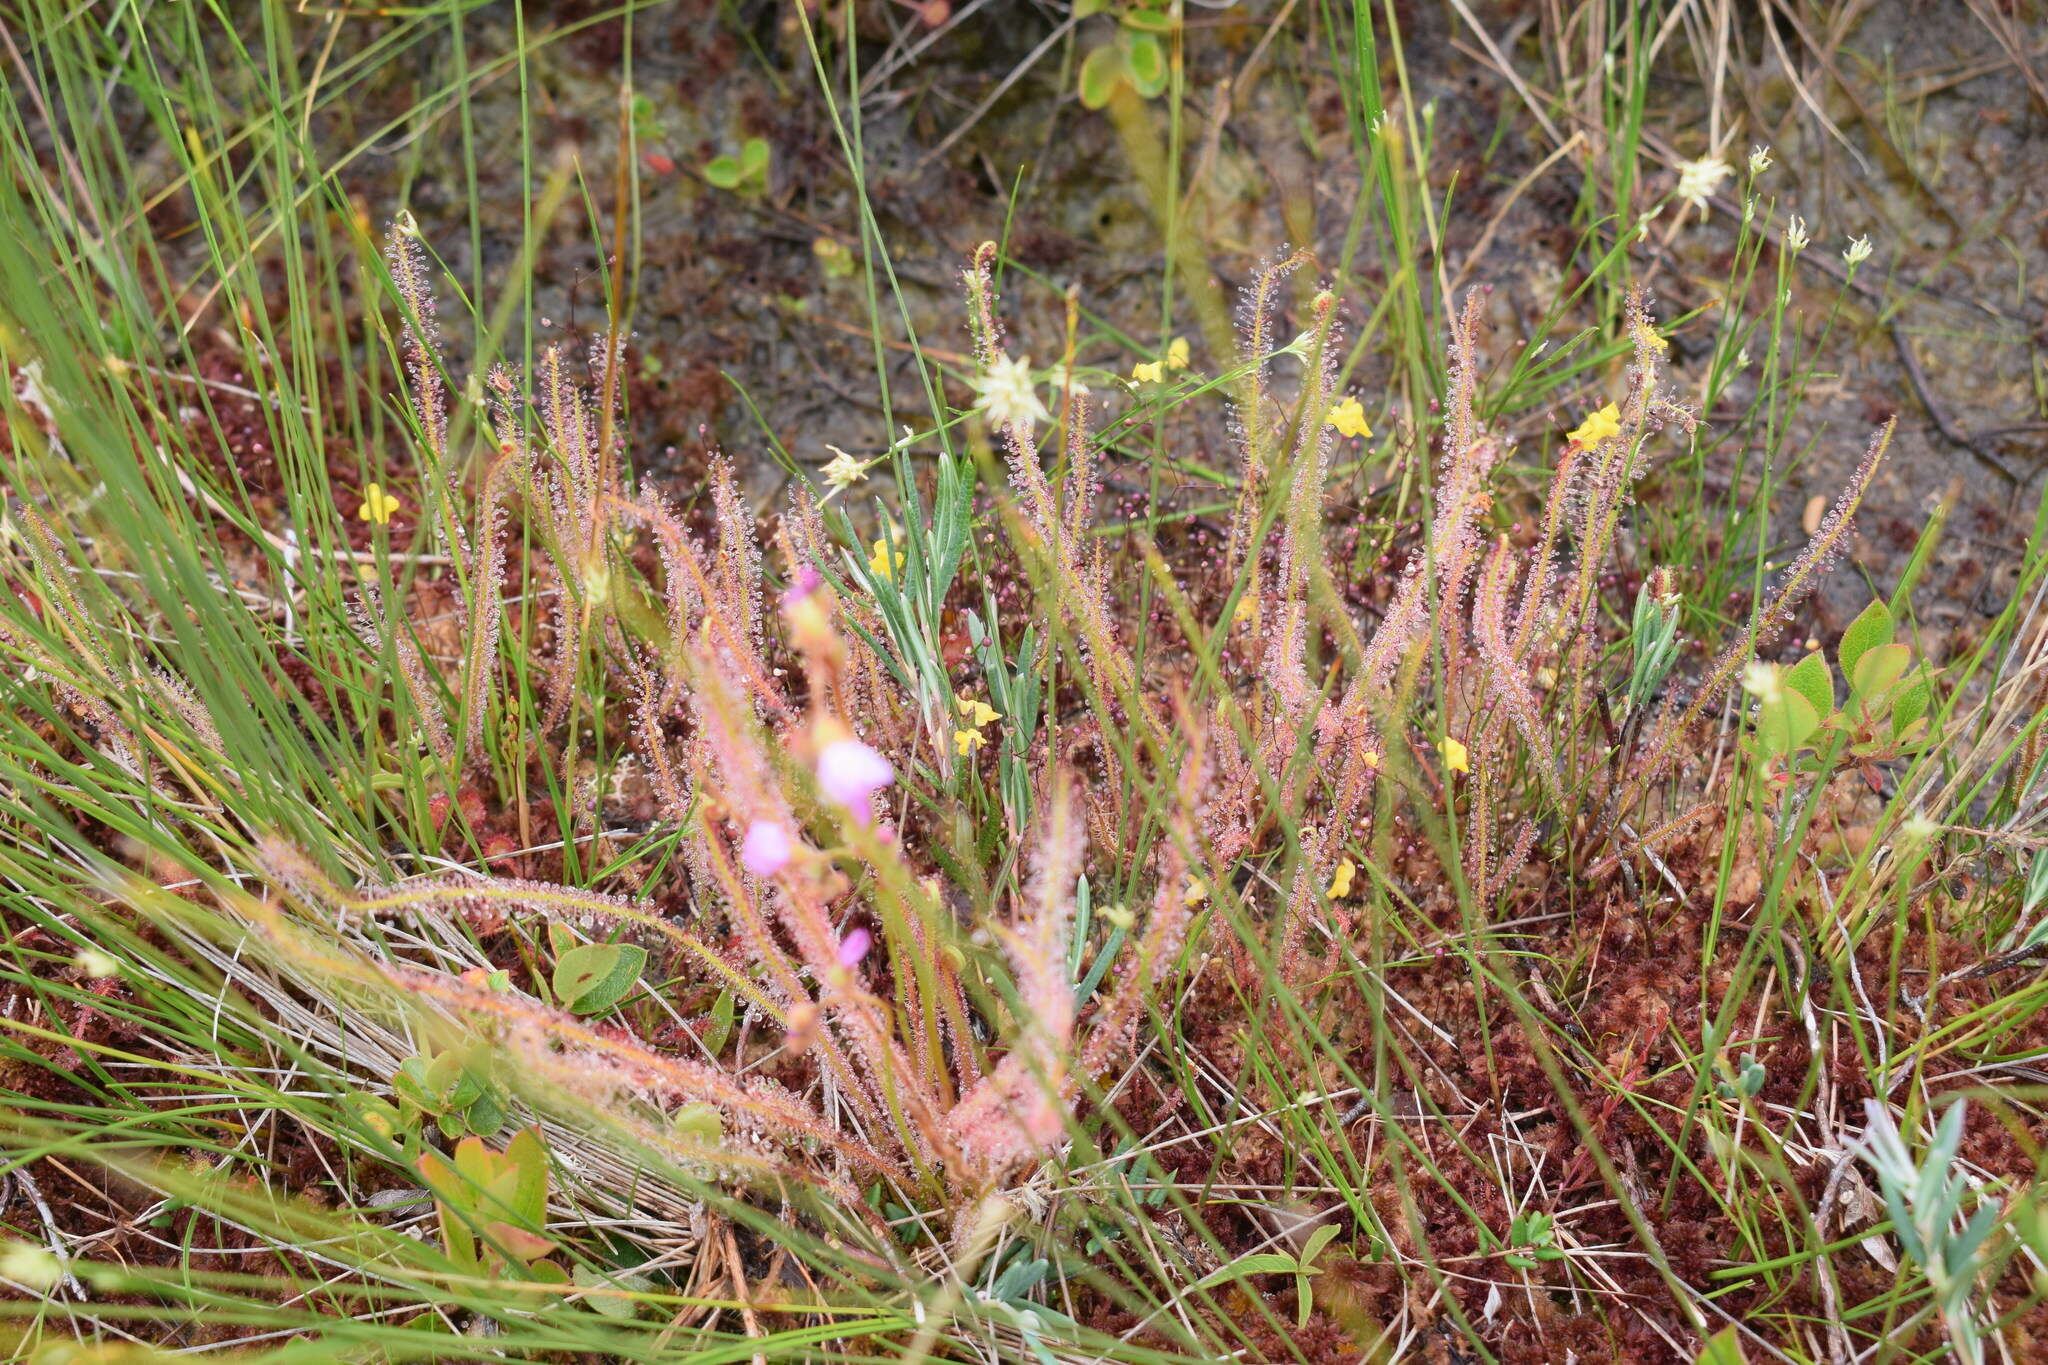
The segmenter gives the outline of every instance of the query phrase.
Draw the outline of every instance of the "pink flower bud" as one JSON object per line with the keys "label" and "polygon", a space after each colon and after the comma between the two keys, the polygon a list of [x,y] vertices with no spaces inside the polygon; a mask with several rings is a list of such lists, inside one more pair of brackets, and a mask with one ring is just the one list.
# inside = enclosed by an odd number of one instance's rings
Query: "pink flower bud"
{"label": "pink flower bud", "polygon": [[818,756],[817,776],[821,790],[828,801],[847,808],[857,824],[865,826],[873,817],[872,796],[893,781],[893,768],[885,758],[869,746],[854,739],[840,739],[827,744]]}
{"label": "pink flower bud", "polygon": [[841,940],[837,953],[837,959],[840,966],[849,970],[861,962],[872,947],[873,938],[871,931],[864,927],[856,927]]}
{"label": "pink flower bud", "polygon": [[784,868],[791,859],[793,850],[791,839],[782,825],[773,821],[757,820],[749,825],[742,843],[740,861],[747,871],[758,877],[770,877]]}

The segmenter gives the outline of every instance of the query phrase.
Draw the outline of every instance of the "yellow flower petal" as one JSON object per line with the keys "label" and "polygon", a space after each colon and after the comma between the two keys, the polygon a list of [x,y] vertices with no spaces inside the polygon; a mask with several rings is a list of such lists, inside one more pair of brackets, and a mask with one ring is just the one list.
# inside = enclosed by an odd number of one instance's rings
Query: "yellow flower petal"
{"label": "yellow flower petal", "polygon": [[986,740],[976,729],[961,729],[954,733],[953,740],[957,755],[964,757],[985,744]]}
{"label": "yellow flower petal", "polygon": [[364,499],[357,512],[358,518],[368,523],[387,524],[402,505],[396,497],[385,492],[379,483],[372,482],[365,486]]}
{"label": "yellow flower petal", "polygon": [[1238,624],[1247,624],[1256,625],[1260,618],[1260,603],[1256,592],[1247,591],[1239,600],[1233,612],[1233,623]]}
{"label": "yellow flower petal", "polygon": [[1342,899],[1350,895],[1357,868],[1353,861],[1346,857],[1341,859],[1335,870],[1327,895],[1328,899],[1337,900]]}
{"label": "yellow flower petal", "polygon": [[893,549],[885,538],[875,541],[868,565],[872,574],[885,581],[894,581],[895,566],[903,559],[900,552]]}
{"label": "yellow flower petal", "polygon": [[1467,746],[1455,738],[1447,737],[1442,742],[1441,747],[1446,766],[1450,771],[1470,773],[1469,752]]}
{"label": "yellow flower petal", "polygon": [[1568,441],[1582,448],[1590,449],[1605,440],[1621,434],[1618,404],[1610,403],[1589,414],[1581,425],[1568,434]]}
{"label": "yellow flower petal", "polygon": [[1334,428],[1345,437],[1371,437],[1372,433],[1366,420],[1362,404],[1354,397],[1347,397],[1330,408],[1326,418],[1326,424]]}
{"label": "yellow flower petal", "polygon": [[1165,367],[1163,362],[1136,363],[1132,371],[1132,382],[1137,383],[1163,383]]}
{"label": "yellow flower petal", "polygon": [[1164,363],[1168,370],[1178,371],[1188,368],[1190,357],[1190,347],[1185,338],[1176,337],[1169,345]]}
{"label": "yellow flower petal", "polygon": [[1191,880],[1185,889],[1183,895],[1184,905],[1191,907],[1201,904],[1207,900],[1209,894],[1205,885],[1197,880]]}
{"label": "yellow flower petal", "polygon": [[998,719],[1000,714],[992,707],[965,694],[959,694],[956,699],[959,714],[969,727],[978,729]]}

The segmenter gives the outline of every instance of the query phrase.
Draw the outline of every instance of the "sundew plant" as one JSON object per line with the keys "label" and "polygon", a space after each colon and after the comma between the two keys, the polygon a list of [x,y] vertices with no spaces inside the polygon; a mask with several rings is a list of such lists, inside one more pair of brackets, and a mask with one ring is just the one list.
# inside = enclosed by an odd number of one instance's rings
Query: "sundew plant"
{"label": "sundew plant", "polygon": [[[32,54],[14,41],[0,256],[7,488],[0,542],[0,928],[0,1344],[45,1365],[230,1351],[236,1360],[2021,1360],[2039,1331],[2048,1237],[2037,1176],[2048,867],[2041,515],[1983,629],[1931,643],[1914,613],[1947,513],[1918,528],[1891,582],[1862,571],[1858,522],[1906,445],[1902,400],[1855,433],[1819,431],[1842,474],[1781,542],[1768,515],[1715,504],[1706,461],[1740,450],[1725,497],[1772,499],[1787,432],[1873,248],[1838,255],[1822,319],[1792,307],[1807,232],[1716,153],[1680,159],[1650,209],[1621,215],[1587,192],[1580,282],[1530,337],[1503,326],[1488,285],[1424,260],[1456,199],[1429,178],[1426,132],[1366,74],[1388,16],[1315,9],[1373,191],[1344,250],[1285,247],[1202,290],[1183,237],[1166,237],[1159,345],[1120,335],[988,228],[939,274],[949,335],[923,336],[867,180],[857,16],[795,6],[787,24],[855,187],[851,242],[805,248],[865,304],[875,402],[829,404],[794,461],[772,428],[686,468],[642,443],[626,224],[578,163],[527,177],[527,213],[585,206],[601,306],[537,326],[543,265],[471,274],[403,202],[367,206],[309,167],[310,89],[282,15],[210,90],[204,30],[149,18],[96,33],[41,15]],[[1079,10],[1097,80],[1085,99],[1174,216],[1195,191],[1155,102],[1179,103],[1188,14],[1153,4]],[[1741,187],[1717,321],[1661,302],[1645,261],[1732,179]],[[151,236],[166,197],[81,110],[111,72],[167,127],[197,254]],[[750,150],[747,175],[705,179],[763,214],[785,169]],[[621,98],[619,167],[647,166],[652,112]],[[1604,118],[1634,147],[1648,67]],[[268,114],[223,121],[244,80]],[[1371,283],[1351,266],[1369,241],[1390,265]]]}

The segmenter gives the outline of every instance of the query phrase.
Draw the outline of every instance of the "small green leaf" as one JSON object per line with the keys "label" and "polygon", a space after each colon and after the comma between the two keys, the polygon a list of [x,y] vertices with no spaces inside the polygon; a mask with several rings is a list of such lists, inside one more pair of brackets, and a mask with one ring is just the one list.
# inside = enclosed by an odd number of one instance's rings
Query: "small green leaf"
{"label": "small green leaf", "polygon": [[465,1077],[461,1060],[454,1052],[443,1052],[425,1063],[424,1076],[429,1093],[443,1099],[450,1097]]}
{"label": "small green leaf", "polygon": [[1832,674],[1822,654],[1817,651],[1809,654],[1798,663],[1783,673],[1781,680],[1784,685],[1792,687],[1809,701],[1819,716],[1826,717],[1834,712],[1834,691]]}
{"label": "small green leaf", "polygon": [[730,155],[722,155],[714,158],[704,166],[703,173],[706,180],[715,187],[727,190],[735,190],[742,181],[742,169],[738,159]]}
{"label": "small green leaf", "polygon": [[648,1276],[636,1273],[607,1273],[590,1267],[578,1266],[571,1271],[571,1283],[595,1291],[583,1300],[596,1311],[614,1320],[627,1321],[635,1317],[641,1306],[639,1302],[622,1294],[646,1292],[652,1288],[652,1281]]}
{"label": "small green leaf", "polygon": [[635,945],[615,944],[592,944],[577,948],[558,959],[552,981],[554,992],[574,1014],[587,1015],[599,1013],[610,1008],[631,991],[646,960],[646,950]]}
{"label": "small green leaf", "polygon": [[1147,99],[1155,98],[1164,91],[1168,83],[1169,73],[1167,58],[1159,38],[1149,31],[1126,34],[1125,69],[1129,80],[1139,95]]}
{"label": "small green leaf", "polygon": [[1853,694],[1861,699],[1866,709],[1903,676],[1911,660],[1911,652],[1905,644],[1884,644],[1871,647],[1860,655],[1858,661],[1849,671]]}
{"label": "small green leaf", "polygon": [[1696,1365],[1746,1365],[1736,1326],[1730,1325],[1725,1327],[1707,1342],[1697,1358]]}
{"label": "small green leaf", "polygon": [[746,140],[739,157],[739,169],[742,181],[765,180],[770,158],[770,147],[765,139],[757,137]]}
{"label": "small green leaf", "polygon": [[1121,21],[1126,29],[1153,34],[1166,34],[1173,32],[1174,22],[1171,13],[1167,10],[1136,6],[1121,15]]}
{"label": "small green leaf", "polygon": [[471,1208],[468,1184],[448,1162],[435,1152],[421,1154],[416,1167],[423,1181],[434,1195],[444,1248],[451,1260],[466,1268],[475,1268],[479,1263],[475,1240],[466,1220],[458,1210],[466,1211]]}
{"label": "small green leaf", "polygon": [[470,1132],[483,1137],[493,1136],[502,1128],[506,1115],[506,1108],[500,1096],[492,1089],[484,1088],[482,1092],[463,1112],[464,1121]]}
{"label": "small green leaf", "polygon": [[1820,725],[1820,718],[1807,698],[1795,689],[1783,688],[1777,697],[1763,701],[1759,707],[1757,718],[1757,734],[1767,753],[1780,757],[1790,757]]}
{"label": "small green leaf", "polygon": [[363,1128],[389,1141],[395,1142],[404,1134],[406,1124],[398,1109],[376,1096],[357,1095],[350,1098],[350,1105],[357,1120]]}
{"label": "small green leaf", "polygon": [[493,1220],[483,1223],[481,1230],[489,1242],[507,1255],[521,1262],[533,1261],[545,1255],[556,1246],[555,1240],[501,1220]]}
{"label": "small green leaf", "polygon": [[995,1281],[988,1293],[997,1300],[1020,1302],[1043,1280],[1050,1267],[1050,1262],[1041,1258],[1031,1258],[1019,1255]]}
{"label": "small green leaf", "polygon": [[455,1171],[465,1183],[465,1192],[473,1199],[477,1190],[487,1189],[500,1169],[499,1157],[478,1138],[471,1136],[463,1139],[456,1144],[454,1151]]}
{"label": "small green leaf", "polygon": [[721,1141],[723,1132],[721,1116],[713,1106],[699,1101],[682,1105],[670,1119],[671,1132],[676,1136],[706,1146],[715,1146]]}
{"label": "small green leaf", "polygon": [[473,1104],[484,1092],[484,1084],[465,1070],[458,1075],[452,1085],[447,1086],[440,1094],[441,1108],[448,1110],[463,1110]]}
{"label": "small green leaf", "polygon": [[559,999],[571,1005],[608,979],[621,960],[623,944],[593,944],[579,946],[559,955],[552,977],[552,988]]}
{"label": "small green leaf", "polygon": [[1208,1289],[1259,1274],[1295,1272],[1300,1268],[1295,1257],[1280,1253],[1258,1253],[1245,1256],[1222,1267],[1197,1282],[1195,1289]]}
{"label": "small green leaf", "polygon": [[1300,1264],[1305,1267],[1311,1265],[1332,1240],[1339,1236],[1340,1230],[1335,1224],[1324,1224],[1311,1232],[1304,1245],[1299,1258]]}
{"label": "small green leaf", "polygon": [[1892,725],[1896,736],[1901,737],[1926,715],[1931,705],[1932,697],[1931,676],[1923,669],[1910,678],[1897,692],[1892,707]]}
{"label": "small green leaf", "polygon": [[1873,601],[1844,631],[1838,647],[1838,662],[1845,677],[1853,680],[1858,662],[1867,651],[1875,647],[1890,644],[1894,637],[1893,621],[1888,608],[1880,601]]}
{"label": "small green leaf", "polygon": [[1109,102],[1117,84],[1126,78],[1126,64],[1123,52],[1116,45],[1106,45],[1091,51],[1082,63],[1079,80],[1079,97],[1084,107],[1091,110],[1101,109]]}
{"label": "small green leaf", "polygon": [[721,991],[711,1009],[709,1022],[704,1029],[701,1041],[707,1052],[714,1056],[722,1054],[730,1038],[735,1021],[736,1003],[733,991],[729,988]]}
{"label": "small green leaf", "polygon": [[398,1071],[393,1075],[391,1084],[394,1092],[402,1101],[428,1113],[439,1107],[439,1095],[431,1089],[426,1072],[426,1064],[423,1058],[413,1057],[402,1062]]}
{"label": "small green leaf", "polygon": [[544,1224],[549,1171],[547,1148],[536,1125],[521,1130],[508,1144],[501,1160],[517,1174],[509,1210],[528,1226],[537,1230]]}

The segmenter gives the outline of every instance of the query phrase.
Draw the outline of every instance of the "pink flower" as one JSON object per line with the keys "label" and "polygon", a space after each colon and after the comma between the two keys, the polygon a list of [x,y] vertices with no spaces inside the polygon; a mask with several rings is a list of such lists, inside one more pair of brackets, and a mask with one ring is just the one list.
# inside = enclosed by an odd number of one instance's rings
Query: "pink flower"
{"label": "pink flower", "polygon": [[791,585],[783,592],[782,600],[785,606],[792,607],[806,599],[822,585],[823,579],[814,567],[807,564],[798,568],[792,578]]}
{"label": "pink flower", "polygon": [[864,826],[873,818],[872,796],[893,781],[893,768],[885,758],[872,748],[854,739],[839,739],[825,745],[818,758],[817,776],[821,790],[827,800],[848,809],[857,824]]}
{"label": "pink flower", "polygon": [[751,874],[763,878],[772,876],[784,868],[791,860],[793,849],[790,837],[781,824],[766,820],[756,820],[750,824],[743,839],[740,856],[741,863]]}
{"label": "pink flower", "polygon": [[849,970],[862,961],[872,946],[873,939],[871,931],[864,927],[856,927],[841,940],[837,953],[837,959],[840,966]]}

